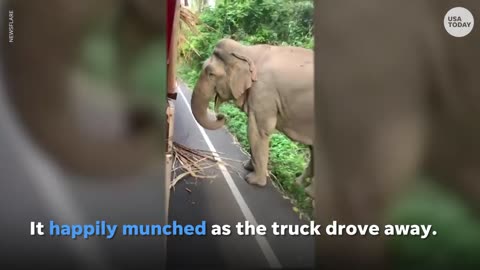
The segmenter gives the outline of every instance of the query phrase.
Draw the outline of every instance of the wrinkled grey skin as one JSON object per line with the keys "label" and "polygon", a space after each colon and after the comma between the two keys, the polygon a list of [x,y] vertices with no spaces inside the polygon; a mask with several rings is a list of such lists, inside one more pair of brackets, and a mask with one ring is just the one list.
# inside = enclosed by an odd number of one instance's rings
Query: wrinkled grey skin
{"label": "wrinkled grey skin", "polygon": [[[318,1],[316,8],[317,53],[316,58],[319,67],[316,76],[316,185],[316,218],[318,223],[328,224],[335,220],[342,224],[384,224],[387,210],[418,173],[426,173],[461,195],[470,206],[478,212],[480,204],[480,75],[480,27],[475,27],[468,37],[454,38],[444,30],[443,19],[448,9],[462,5],[478,16],[480,1],[390,1],[386,0],[346,1]],[[387,269],[392,267],[383,236],[364,237],[358,236],[319,237],[317,241],[317,265],[319,269]]]}
{"label": "wrinkled grey skin", "polygon": [[[284,133],[293,140],[309,145],[313,145],[313,88],[313,51],[308,49],[293,47],[281,47],[266,45],[245,46],[230,39],[223,39],[217,44],[211,57],[206,60],[192,95],[191,105],[193,114],[198,123],[206,129],[217,129],[223,126],[225,119],[222,114],[210,115],[208,111],[208,103],[215,98],[216,108],[223,102],[233,100],[248,116],[248,137],[251,148],[251,160],[244,166],[252,171],[245,177],[248,183],[264,187],[267,183],[267,170],[269,151],[269,137],[276,129]],[[305,178],[313,175],[310,166],[296,182],[302,183]]]}
{"label": "wrinkled grey skin", "polygon": [[[127,102],[126,109],[122,109],[121,124],[138,130],[119,132],[107,140],[91,135],[78,123],[77,114],[79,110],[88,120],[96,120],[96,114],[77,100],[73,106],[70,102],[73,95],[71,80],[72,70],[79,60],[81,47],[87,34],[105,18],[115,18],[116,32],[119,41],[121,69],[127,69],[140,50],[164,31],[165,24],[159,15],[164,11],[163,2],[154,0],[128,0],[124,1],[110,0],[102,1],[49,0],[45,1],[10,1],[6,3],[9,10],[13,10],[15,18],[15,43],[7,43],[7,38],[3,39],[2,55],[8,93],[15,110],[28,132],[39,145],[64,168],[70,172],[88,176],[113,177],[137,173],[152,165],[158,166],[158,162],[165,153],[160,151],[162,142],[158,138],[164,138],[164,124],[154,120],[153,112],[148,108],[136,109],[128,104],[129,94],[127,90],[120,94]],[[110,119],[94,128],[101,134],[112,120]]]}

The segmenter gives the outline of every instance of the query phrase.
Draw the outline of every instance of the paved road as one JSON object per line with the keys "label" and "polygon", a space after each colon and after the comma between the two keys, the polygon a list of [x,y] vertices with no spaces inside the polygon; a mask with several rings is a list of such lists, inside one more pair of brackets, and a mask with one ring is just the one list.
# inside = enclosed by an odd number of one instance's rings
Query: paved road
{"label": "paved road", "polygon": [[[183,224],[196,224],[204,220],[210,224],[228,224],[233,227],[237,222],[244,222],[248,220],[252,223],[264,224],[268,228],[275,221],[280,224],[304,224],[293,211],[291,203],[283,197],[270,182],[265,188],[250,186],[239,175],[216,169],[217,179],[210,180],[189,178],[177,184],[175,190],[171,192],[169,218]],[[174,237],[167,239],[167,261],[170,268],[181,268],[188,269],[200,266],[207,268],[240,268],[244,269],[259,268],[311,268],[313,264],[313,237],[299,236],[275,236],[269,233],[265,236],[239,236],[233,233],[229,236],[219,237],[212,236],[200,237]],[[189,108],[191,92],[185,85],[180,83],[178,96],[175,106],[175,133],[174,141],[194,148],[208,150],[216,150],[226,157],[245,161],[247,157],[233,141],[231,134],[224,129],[213,131],[208,131],[201,128],[194,119]],[[241,168],[241,164],[229,162]],[[187,192],[185,188],[190,189],[191,193]],[[247,173],[243,170],[243,176]]]}

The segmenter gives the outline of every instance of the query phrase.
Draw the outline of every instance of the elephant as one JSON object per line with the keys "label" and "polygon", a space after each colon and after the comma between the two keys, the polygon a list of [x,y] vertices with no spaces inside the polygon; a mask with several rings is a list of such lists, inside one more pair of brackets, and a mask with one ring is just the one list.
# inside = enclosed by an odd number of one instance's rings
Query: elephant
{"label": "elephant", "polygon": [[[400,196],[406,192],[419,174],[426,175],[458,194],[478,215],[480,208],[480,123],[480,113],[480,78],[477,73],[480,68],[480,28],[474,28],[470,34],[461,38],[450,36],[444,28],[444,17],[449,9],[462,5],[473,13],[480,11],[480,1],[407,1],[373,0],[360,1],[350,0],[318,1],[316,8],[316,38],[319,44],[315,55],[317,66],[315,80],[316,89],[315,102],[316,123],[315,152],[316,187],[315,216],[317,223],[327,225],[336,220],[338,224],[378,224],[381,229],[387,220],[388,212]],[[317,237],[316,257],[318,269],[391,269],[392,261],[386,243],[386,237],[381,234],[377,236],[353,236]]]}
{"label": "elephant", "polygon": [[[194,88],[191,101],[192,113],[197,122],[203,127],[210,130],[214,130],[223,126],[225,122],[225,116],[219,113],[211,114],[208,110],[209,102],[215,98],[215,111],[218,112],[218,108],[223,102],[232,101],[248,115],[248,138],[251,148],[251,159],[245,164],[245,168],[251,171],[246,176],[246,181],[251,185],[263,186],[267,184],[267,170],[269,155],[269,137],[276,130],[283,132],[291,139],[309,146],[313,145],[314,128],[313,109],[314,87],[313,83],[314,59],[312,50],[303,48],[288,46],[275,46],[263,44],[246,46],[232,39],[224,38],[217,43],[212,54],[204,63],[199,77]],[[313,176],[310,164],[301,177],[296,180],[301,184],[305,178]]]}
{"label": "elephant", "polygon": [[[121,129],[106,139],[86,131],[80,124],[79,115],[90,120],[98,117],[82,99],[77,98],[71,79],[79,60],[81,46],[89,33],[106,19],[111,19],[114,23],[113,31],[117,38],[118,52],[120,63],[119,77],[123,85],[127,83],[123,78],[126,71],[142,49],[155,39],[161,38],[165,30],[164,3],[153,0],[111,0],[101,1],[49,0],[47,1],[10,1],[3,3],[14,15],[14,40],[2,43],[2,64],[5,75],[6,92],[19,121],[36,144],[63,169],[75,174],[96,177],[114,177],[135,174],[151,166],[156,166],[165,154],[162,147],[165,130],[164,118],[159,117],[160,113],[142,104],[134,104],[131,100],[132,85],[123,88],[118,87],[117,95],[124,105],[120,106],[113,113],[115,117],[111,117],[95,128],[95,133],[107,133],[104,127],[119,118]],[[98,100],[98,92],[85,94],[91,87],[83,84],[81,96]],[[110,96],[103,99],[110,100]]]}

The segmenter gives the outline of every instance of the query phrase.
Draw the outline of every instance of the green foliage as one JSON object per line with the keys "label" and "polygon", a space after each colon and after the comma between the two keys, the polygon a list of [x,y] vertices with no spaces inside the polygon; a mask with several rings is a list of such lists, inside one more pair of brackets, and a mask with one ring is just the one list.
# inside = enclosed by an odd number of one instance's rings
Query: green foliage
{"label": "green foliage", "polygon": [[177,67],[177,73],[180,78],[189,86],[192,90],[197,80],[200,72],[187,65],[183,64]]}
{"label": "green foliage", "polygon": [[228,129],[233,133],[242,147],[248,151],[250,147],[248,140],[247,129],[247,115],[239,110],[237,107],[232,104],[227,103],[222,105],[219,111],[227,116],[227,120],[226,124]]}
{"label": "green foliage", "polygon": [[215,45],[221,38],[228,37],[247,44],[254,44],[291,45],[309,48],[313,48],[313,1],[309,0],[305,1],[283,0],[242,0],[234,1],[230,0],[220,4],[216,8],[210,9],[206,9],[200,16],[201,24],[199,25],[197,34],[189,33],[187,42],[180,48],[180,52],[183,59],[196,70],[200,69],[202,61],[208,58]]}

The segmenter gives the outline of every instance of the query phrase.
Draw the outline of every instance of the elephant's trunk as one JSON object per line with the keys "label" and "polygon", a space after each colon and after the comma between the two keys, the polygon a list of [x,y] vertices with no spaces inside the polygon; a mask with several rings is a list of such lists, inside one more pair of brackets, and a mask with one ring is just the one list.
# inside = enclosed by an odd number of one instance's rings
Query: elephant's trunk
{"label": "elephant's trunk", "polygon": [[192,112],[196,120],[200,125],[206,129],[213,130],[218,129],[224,125],[225,120],[224,115],[220,114],[213,116],[208,111],[208,107],[210,100],[212,100],[215,94],[214,88],[209,84],[208,79],[202,77],[202,74],[201,77],[197,83],[195,87],[192,95],[191,104]]}

